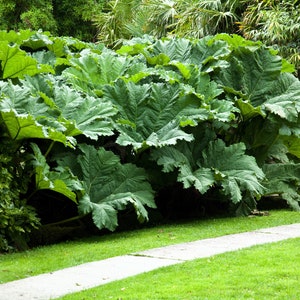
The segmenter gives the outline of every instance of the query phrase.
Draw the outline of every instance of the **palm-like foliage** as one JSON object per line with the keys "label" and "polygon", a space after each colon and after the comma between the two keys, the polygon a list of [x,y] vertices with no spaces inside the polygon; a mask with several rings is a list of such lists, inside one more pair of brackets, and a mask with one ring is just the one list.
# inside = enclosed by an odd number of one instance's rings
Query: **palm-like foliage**
{"label": "palm-like foliage", "polygon": [[177,36],[198,38],[222,32],[242,34],[246,39],[259,40],[279,50],[279,54],[285,57],[299,69],[300,65],[300,17],[299,13],[300,5],[298,0],[262,0],[241,1],[233,0],[131,0],[109,0],[104,10],[96,17],[94,21],[99,31],[98,39],[102,42],[112,45],[121,40],[148,34],[158,38],[172,34]]}
{"label": "palm-like foliage", "polygon": [[300,64],[300,15],[299,13],[300,5],[299,1],[291,0],[285,0],[281,1],[275,0],[265,0],[263,1],[254,0],[250,1],[246,1],[248,6],[243,15],[240,25],[241,32],[247,39],[260,40],[269,45],[278,49],[281,55],[288,58],[299,70]]}
{"label": "palm-like foliage", "polygon": [[131,1],[121,0],[112,0],[107,3],[107,8],[96,17],[94,21],[99,30],[99,40],[111,44],[119,40],[126,39],[135,36],[140,36],[146,34],[150,34],[156,37],[166,36],[170,30],[170,26],[176,22],[176,19],[179,13],[176,9],[177,3],[180,1],[164,0],[163,1],[157,0],[135,0]]}
{"label": "palm-like foliage", "polygon": [[191,0],[134,0],[130,1],[122,0],[112,0],[107,3],[107,8],[96,17],[94,21],[99,30],[99,40],[110,44],[124,38],[128,38],[134,36],[140,36],[144,34],[149,34],[158,38],[171,34],[175,34],[179,36],[186,36],[199,38],[209,34],[214,34],[218,32],[230,32],[235,31],[234,27],[237,20],[237,11],[241,6],[240,1],[234,0],[220,1],[222,0],[205,0],[201,1]]}
{"label": "palm-like foliage", "polygon": [[220,32],[235,32],[234,26],[238,18],[236,12],[240,5],[239,1],[233,0],[226,1],[214,0],[208,0],[200,1],[190,0],[188,1],[180,1],[181,12],[175,25],[174,33],[183,36],[187,36],[199,38],[210,34],[214,34]]}
{"label": "palm-like foliage", "polygon": [[177,18],[179,13],[178,8],[178,1],[166,0],[161,1],[159,0],[152,0],[148,1],[143,1],[141,6],[141,10],[149,11],[147,18],[148,27],[146,30],[153,35],[159,37],[165,36],[171,29]]}
{"label": "palm-like foliage", "polygon": [[117,41],[123,39],[127,39],[131,37],[131,33],[128,31],[127,24],[130,24],[132,21],[134,13],[136,7],[142,0],[134,0],[130,1],[126,0],[112,0],[107,2],[103,9],[94,19],[94,23],[98,29],[98,40],[107,44],[112,45]]}

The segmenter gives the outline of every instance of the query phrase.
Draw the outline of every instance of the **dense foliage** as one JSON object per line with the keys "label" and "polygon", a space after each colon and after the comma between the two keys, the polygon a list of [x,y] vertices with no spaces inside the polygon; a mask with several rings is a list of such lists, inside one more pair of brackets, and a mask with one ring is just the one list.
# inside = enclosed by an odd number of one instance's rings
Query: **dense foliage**
{"label": "dense foliage", "polygon": [[180,0],[176,1],[164,0],[135,0],[131,1],[123,0],[110,0],[106,2],[103,10],[95,15],[94,22],[99,29],[98,39],[107,44],[113,44],[123,39],[140,36],[147,34],[160,38],[169,34],[184,37],[190,37],[201,38],[207,35],[223,32],[232,33],[236,33],[238,29],[237,22],[246,6],[242,1],[230,0],[222,1],[218,0],[214,1],[208,0],[199,1],[191,0]]}
{"label": "dense foliage", "polygon": [[18,149],[14,149],[14,143],[3,138],[1,139],[0,162],[0,192],[1,196],[0,205],[0,250],[10,250],[13,244],[15,248],[22,249],[26,248],[26,242],[28,239],[28,234],[31,230],[36,228],[40,225],[34,209],[28,206],[25,199],[20,195],[26,193],[28,186],[28,176],[26,168],[21,167],[24,162],[22,158],[22,155]]}
{"label": "dense foliage", "polygon": [[[147,208],[155,208],[157,196],[163,190],[181,186],[186,190],[194,192],[198,200],[210,201],[209,194],[213,193],[217,201],[226,203],[238,214],[247,214],[256,207],[256,203],[262,196],[278,194],[295,209],[300,211],[299,180],[299,141],[300,81],[291,74],[293,67],[271,50],[258,42],[249,42],[240,37],[223,34],[198,39],[168,38],[158,40],[147,37],[130,40],[117,51],[113,51],[100,44],[88,44],[75,39],[54,37],[42,32],[22,31],[18,33],[13,31],[0,33],[1,52],[0,93],[1,145],[9,144],[14,151],[9,152],[7,160],[4,145],[1,149],[2,188],[7,190],[21,182],[15,194],[8,193],[0,205],[22,208],[24,230],[29,231],[39,223],[28,204],[46,201],[39,192],[54,193],[77,205],[79,216],[91,215],[96,226],[114,231],[118,225],[118,211],[132,209],[141,223],[149,219]],[[0,222],[0,232],[10,242],[8,224]],[[12,164],[8,174],[3,173],[7,163]],[[179,200],[186,206],[187,201],[184,197]],[[170,206],[169,199],[163,198]]]}
{"label": "dense foliage", "polygon": [[280,1],[276,0],[265,0],[263,1],[254,0],[250,1],[243,1],[247,3],[247,7],[243,13],[240,22],[240,30],[244,37],[253,40],[260,40],[269,45],[279,50],[280,55],[288,58],[295,65],[298,70],[298,78],[300,75],[299,71],[300,65],[300,17],[299,12],[300,6],[300,2],[295,0],[284,0]]}
{"label": "dense foliage", "polygon": [[26,29],[37,30],[41,29],[45,31],[48,30],[53,34],[57,34],[65,36],[71,36],[90,41],[94,40],[97,34],[97,30],[92,21],[95,14],[102,10],[103,4],[106,0],[71,0],[46,0],[42,1],[38,0],[0,0],[0,29],[5,30],[17,30]]}
{"label": "dense foliage", "polygon": [[299,78],[300,59],[299,54],[299,28],[300,24],[299,9],[299,0],[256,0],[246,1],[228,0],[224,1],[218,0],[129,0],[64,0],[60,1],[54,0],[0,0],[0,29],[8,30],[16,30],[25,29],[49,31],[53,34],[63,36],[71,36],[87,41],[100,41],[111,47],[117,45],[124,39],[129,39],[133,37],[140,37],[146,34],[159,38],[169,35],[174,35],[178,37],[198,38],[219,33],[239,34],[250,40],[259,40],[266,44],[278,49],[280,55],[286,58],[296,66],[296,74]]}
{"label": "dense foliage", "polygon": [[99,30],[98,39],[106,44],[115,45],[123,39],[149,34],[158,38],[169,35],[192,38],[200,38],[219,33],[239,34],[250,40],[258,40],[277,49],[281,55],[294,64],[298,71],[300,64],[299,48],[300,32],[299,1],[291,0],[258,0],[246,1],[228,0],[224,1],[216,0],[204,0],[200,1],[190,0],[179,0],[175,1],[165,0],[134,0],[129,2],[125,0],[111,0],[106,3],[104,10],[94,15],[94,22]]}

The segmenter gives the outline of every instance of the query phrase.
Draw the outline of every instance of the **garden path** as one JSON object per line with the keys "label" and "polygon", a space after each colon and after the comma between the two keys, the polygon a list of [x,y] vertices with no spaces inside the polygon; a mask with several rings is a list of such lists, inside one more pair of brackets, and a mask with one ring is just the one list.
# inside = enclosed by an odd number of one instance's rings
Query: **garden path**
{"label": "garden path", "polygon": [[0,300],[44,300],[53,299],[71,293],[101,285],[162,267],[168,266],[199,258],[209,257],[214,255],[237,250],[257,245],[280,241],[292,238],[300,237],[300,223],[294,224],[262,229],[249,232],[234,234],[213,238],[152,249],[140,252],[88,263],[56,271],[2,284],[0,284]]}

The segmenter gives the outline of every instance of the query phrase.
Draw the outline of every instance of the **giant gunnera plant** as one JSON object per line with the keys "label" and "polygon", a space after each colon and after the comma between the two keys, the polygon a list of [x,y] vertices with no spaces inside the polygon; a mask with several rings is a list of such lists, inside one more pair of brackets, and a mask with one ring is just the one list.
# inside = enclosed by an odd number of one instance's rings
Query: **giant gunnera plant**
{"label": "giant gunnera plant", "polygon": [[[246,215],[255,209],[259,200],[272,194],[280,197],[296,210],[300,210],[299,178],[300,138],[300,82],[293,74],[294,67],[261,42],[252,42],[236,35],[221,34],[200,39],[170,38],[157,39],[147,36],[127,41],[115,52],[102,45],[86,43],[70,38],[58,38],[42,32],[21,31],[21,32],[0,32],[0,101],[1,141],[7,140],[15,151],[2,152],[1,161],[2,183],[1,214],[7,216],[0,221],[0,233],[4,242],[2,250],[23,230],[27,232],[38,224],[37,219],[28,204],[41,191],[45,194],[52,192],[75,205],[79,210],[71,219],[89,217],[98,229],[116,230],[121,211],[130,211],[142,223],[149,219],[148,211],[156,208],[157,195],[175,186],[194,191],[197,199],[205,199],[225,203],[238,215]],[[15,224],[14,210],[18,215],[18,226],[11,232],[7,224]],[[193,205],[182,196],[181,206]],[[173,206],[164,192],[165,197],[159,199]],[[56,201],[50,202],[51,210],[55,212]],[[43,205],[43,198],[36,197],[36,201]],[[60,224],[64,220],[54,220]]]}

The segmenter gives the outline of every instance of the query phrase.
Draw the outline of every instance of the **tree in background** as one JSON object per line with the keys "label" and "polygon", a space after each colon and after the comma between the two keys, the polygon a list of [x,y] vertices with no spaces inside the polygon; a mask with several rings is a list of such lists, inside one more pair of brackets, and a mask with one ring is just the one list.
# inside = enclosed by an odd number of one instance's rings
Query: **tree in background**
{"label": "tree in background", "polygon": [[47,0],[43,1],[39,0],[0,0],[0,28],[3,30],[10,30],[31,29],[35,30],[39,29],[48,30],[57,33],[57,22],[53,15],[53,7],[52,0]]}
{"label": "tree in background", "polygon": [[[243,14],[240,23],[240,30],[243,36],[248,39],[262,41],[266,44],[273,47],[279,51],[279,54],[286,58],[299,69],[300,65],[300,16],[299,12],[300,6],[300,1],[290,0],[285,0],[281,1],[275,0],[265,0],[263,1],[253,0],[251,1],[243,1],[247,3],[247,8]],[[300,74],[298,70],[298,77]]]}
{"label": "tree in background", "polygon": [[209,0],[200,1],[190,0],[189,5],[185,6],[185,1],[180,1],[180,13],[174,25],[174,33],[181,36],[185,36],[199,38],[203,37],[207,35],[211,35],[222,32],[225,33],[236,33],[237,29],[236,22],[239,18],[240,13],[244,6],[239,1],[233,0],[222,1],[218,0],[213,1]]}
{"label": "tree in background", "polygon": [[181,0],[177,1],[169,0],[135,0],[131,1],[125,0],[112,0],[107,2],[106,8],[93,20],[99,31],[98,39],[105,43],[109,42],[111,44],[117,41],[147,34],[160,38],[169,34],[173,34],[179,36],[186,36],[200,38],[210,34],[214,34],[218,32],[225,32],[230,33],[234,32],[238,29],[235,23],[238,19],[241,7],[240,1],[232,0],[222,1],[218,0],[216,1],[206,0],[202,1],[190,0]]}
{"label": "tree in background", "polygon": [[75,1],[64,0],[60,1],[56,0],[0,0],[0,29],[5,30],[14,30],[27,29],[36,30],[41,29],[44,31],[51,31],[52,34],[56,34],[64,36],[72,36],[84,40],[91,41],[95,38],[97,31],[96,27],[93,26],[92,17],[101,11],[105,0],[73,0]]}
{"label": "tree in background", "polygon": [[61,36],[71,36],[86,41],[95,41],[97,34],[97,28],[93,25],[93,21],[94,16],[100,13],[106,0],[52,0],[54,9],[53,12],[55,20],[57,21],[58,27],[57,33]]}
{"label": "tree in background", "polygon": [[[130,39],[134,34],[130,31],[130,27],[135,20],[136,10],[139,9],[142,0],[134,0],[130,1],[126,0],[112,0],[105,3],[102,10],[97,13],[93,20],[94,25],[98,28],[98,34],[97,39],[102,42],[108,45],[111,45],[123,39]],[[146,20],[146,17],[143,21],[143,25]]]}

